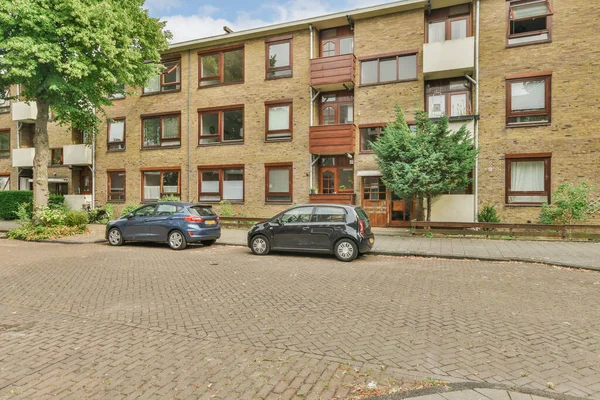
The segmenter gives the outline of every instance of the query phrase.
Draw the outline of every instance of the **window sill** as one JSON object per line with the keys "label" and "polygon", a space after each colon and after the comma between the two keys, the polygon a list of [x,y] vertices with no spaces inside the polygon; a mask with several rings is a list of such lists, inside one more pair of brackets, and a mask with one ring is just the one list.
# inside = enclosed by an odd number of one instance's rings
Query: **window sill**
{"label": "window sill", "polygon": [[235,205],[243,205],[246,203],[243,201],[234,201],[226,199],[223,199],[219,201],[215,201],[199,200],[198,203],[201,204],[220,204],[221,201],[228,201],[230,204]]}
{"label": "window sill", "polygon": [[176,145],[178,146],[167,146],[149,147],[142,147],[140,150],[144,151],[157,150],[173,149],[177,149],[181,148],[181,145]]}
{"label": "window sill", "polygon": [[410,79],[400,80],[385,82],[373,83],[363,84],[361,83],[359,87],[368,87],[384,85],[391,84],[409,82],[413,82],[418,81],[418,78],[412,78]]}
{"label": "window sill", "polygon": [[115,153],[124,152],[127,150],[125,149],[107,149],[106,153]]}
{"label": "window sill", "polygon": [[242,141],[234,141],[226,142],[212,143],[202,144],[198,144],[197,147],[209,147],[216,146],[214,147],[222,146],[239,145],[243,145],[244,143],[243,139]]}
{"label": "window sill", "polygon": [[552,42],[551,38],[546,40],[535,41],[529,42],[520,43],[510,44],[506,44],[506,48],[508,49],[511,48],[522,47],[532,45],[536,45],[540,44],[551,43]]}
{"label": "window sill", "polygon": [[112,101],[125,100],[126,98],[127,97],[112,98],[108,97],[110,98],[107,98],[107,100]]}
{"label": "window sill", "polygon": [[[448,117],[448,121],[451,122],[459,122],[464,121],[479,120],[479,115],[475,114],[470,114],[472,115],[465,115]],[[437,117],[435,118],[429,118],[429,120],[433,122],[437,122],[441,120],[441,117]]]}
{"label": "window sill", "polygon": [[513,128],[518,128],[533,127],[537,127],[552,126],[551,122],[543,122],[541,123],[528,123],[512,124],[508,124],[504,127],[508,129]]}
{"label": "window sill", "polygon": [[239,81],[241,82],[232,82],[216,84],[212,85],[198,86],[197,89],[207,89],[216,87],[231,86],[236,85],[243,84],[246,82],[242,81]]}
{"label": "window sill", "polygon": [[293,78],[293,72],[292,74],[288,76],[272,77],[267,77],[266,76],[265,81],[271,81],[281,79]]}
{"label": "window sill", "polygon": [[273,139],[266,139],[265,138],[264,143],[278,143],[287,142],[291,142],[293,141],[291,137],[290,139],[281,139],[277,140]]}
{"label": "window sill", "polygon": [[123,200],[107,200],[107,203],[116,204],[123,204],[127,201]]}
{"label": "window sill", "polygon": [[177,93],[181,92],[181,89],[180,89],[175,90],[163,91],[147,93],[143,93],[139,96],[144,97],[159,95],[167,94],[172,93]]}
{"label": "window sill", "polygon": [[291,202],[265,202],[264,205],[292,205],[295,203]]}

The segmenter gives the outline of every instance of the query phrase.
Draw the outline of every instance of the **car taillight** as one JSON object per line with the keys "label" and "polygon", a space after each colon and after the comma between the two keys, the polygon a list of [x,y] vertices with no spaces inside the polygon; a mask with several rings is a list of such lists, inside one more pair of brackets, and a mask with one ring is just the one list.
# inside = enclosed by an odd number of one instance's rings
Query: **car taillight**
{"label": "car taillight", "polygon": [[359,219],[359,230],[360,234],[363,234],[363,236],[365,232],[364,229],[364,225],[363,221]]}
{"label": "car taillight", "polygon": [[218,222],[220,221],[220,217],[217,216],[216,219],[217,223]]}
{"label": "car taillight", "polygon": [[184,218],[185,221],[190,222],[196,223],[200,223],[204,222],[204,219],[201,217],[189,215],[186,215]]}

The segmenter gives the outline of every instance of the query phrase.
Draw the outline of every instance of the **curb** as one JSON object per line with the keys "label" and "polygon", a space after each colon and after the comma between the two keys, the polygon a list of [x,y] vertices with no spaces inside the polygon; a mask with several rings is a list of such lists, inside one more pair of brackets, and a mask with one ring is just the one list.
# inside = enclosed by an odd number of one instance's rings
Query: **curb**
{"label": "curb", "polygon": [[[559,393],[524,387],[515,386],[500,384],[496,384],[481,382],[460,382],[458,383],[450,383],[448,387],[442,386],[433,386],[425,388],[385,395],[380,395],[366,398],[366,400],[398,400],[416,398],[423,396],[472,390],[479,389],[488,389],[495,390],[499,392],[505,391],[525,394],[540,397],[544,399],[565,400],[585,400],[586,398]],[[497,398],[504,398],[499,396]]]}

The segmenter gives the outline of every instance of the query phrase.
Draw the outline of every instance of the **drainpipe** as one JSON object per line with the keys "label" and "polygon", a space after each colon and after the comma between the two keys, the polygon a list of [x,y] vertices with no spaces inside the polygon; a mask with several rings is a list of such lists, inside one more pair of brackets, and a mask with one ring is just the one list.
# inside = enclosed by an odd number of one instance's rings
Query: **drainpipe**
{"label": "drainpipe", "polygon": [[[309,96],[310,100],[309,105],[310,110],[309,111],[309,130],[311,126],[312,128],[314,116],[313,115],[314,111],[313,102],[314,98],[313,97],[313,90],[312,86],[309,86]],[[312,24],[309,24],[309,64],[313,57],[313,28]],[[313,183],[313,155],[309,152],[309,161],[310,189],[314,188]]]}
{"label": "drainpipe", "polygon": [[[92,157],[92,166],[90,167],[91,171],[92,180],[91,185],[92,188],[91,193],[91,208],[95,209],[95,197],[96,185],[95,180],[96,182],[95,169],[95,155],[96,135],[94,131],[92,133],[92,141],[91,145]],[[93,113],[95,114],[95,109],[93,109]],[[71,174],[71,178],[72,180],[72,176]]]}
{"label": "drainpipe", "polygon": [[188,202],[191,202],[191,136],[190,113],[190,106],[191,108],[190,98],[191,78],[190,74],[191,68],[191,50],[188,50],[188,67],[187,102],[187,111],[188,135],[187,170],[187,176],[188,198]]}
{"label": "drainpipe", "polygon": [[[476,0],[476,21],[475,44],[475,80],[477,81],[475,95],[475,115],[479,116],[479,63],[479,52],[480,30],[480,0]],[[478,210],[478,186],[479,164],[479,155],[478,155],[475,162],[474,185],[473,183],[474,193],[474,221],[478,222],[477,216]],[[474,145],[477,150],[479,147],[479,118],[474,118]]]}

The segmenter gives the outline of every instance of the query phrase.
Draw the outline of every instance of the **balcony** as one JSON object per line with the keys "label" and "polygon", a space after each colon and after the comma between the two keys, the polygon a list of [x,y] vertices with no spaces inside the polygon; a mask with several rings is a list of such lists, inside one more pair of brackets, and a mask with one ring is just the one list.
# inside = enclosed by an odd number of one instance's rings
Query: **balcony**
{"label": "balcony", "polygon": [[12,117],[13,121],[18,121],[28,123],[35,123],[37,115],[37,107],[36,102],[13,102],[12,107]]}
{"label": "balcony", "polygon": [[425,79],[441,79],[462,76],[466,73],[472,74],[474,70],[474,36],[461,39],[449,40],[441,42],[429,43],[424,44],[423,53],[423,70]]}
{"label": "balcony", "polygon": [[33,167],[33,161],[35,153],[35,148],[20,148],[12,150],[12,167],[24,167],[29,168]]}
{"label": "balcony", "polygon": [[309,152],[315,154],[329,154],[333,155],[338,154],[351,153],[355,153],[356,131],[356,125],[352,124],[339,124],[335,125],[327,125],[311,126],[309,129]]}
{"label": "balcony", "polygon": [[328,91],[343,90],[347,88],[353,88],[355,83],[356,69],[356,58],[353,53],[335,56],[318,58],[310,60],[310,85],[314,88],[323,91]]}
{"label": "balcony", "polygon": [[92,164],[92,150],[90,146],[83,144],[76,144],[74,145],[67,145],[63,146],[63,164],[67,165],[82,166],[87,166]]}
{"label": "balcony", "polygon": [[355,193],[341,193],[337,194],[309,194],[309,204],[330,204],[351,205],[355,204]]}

